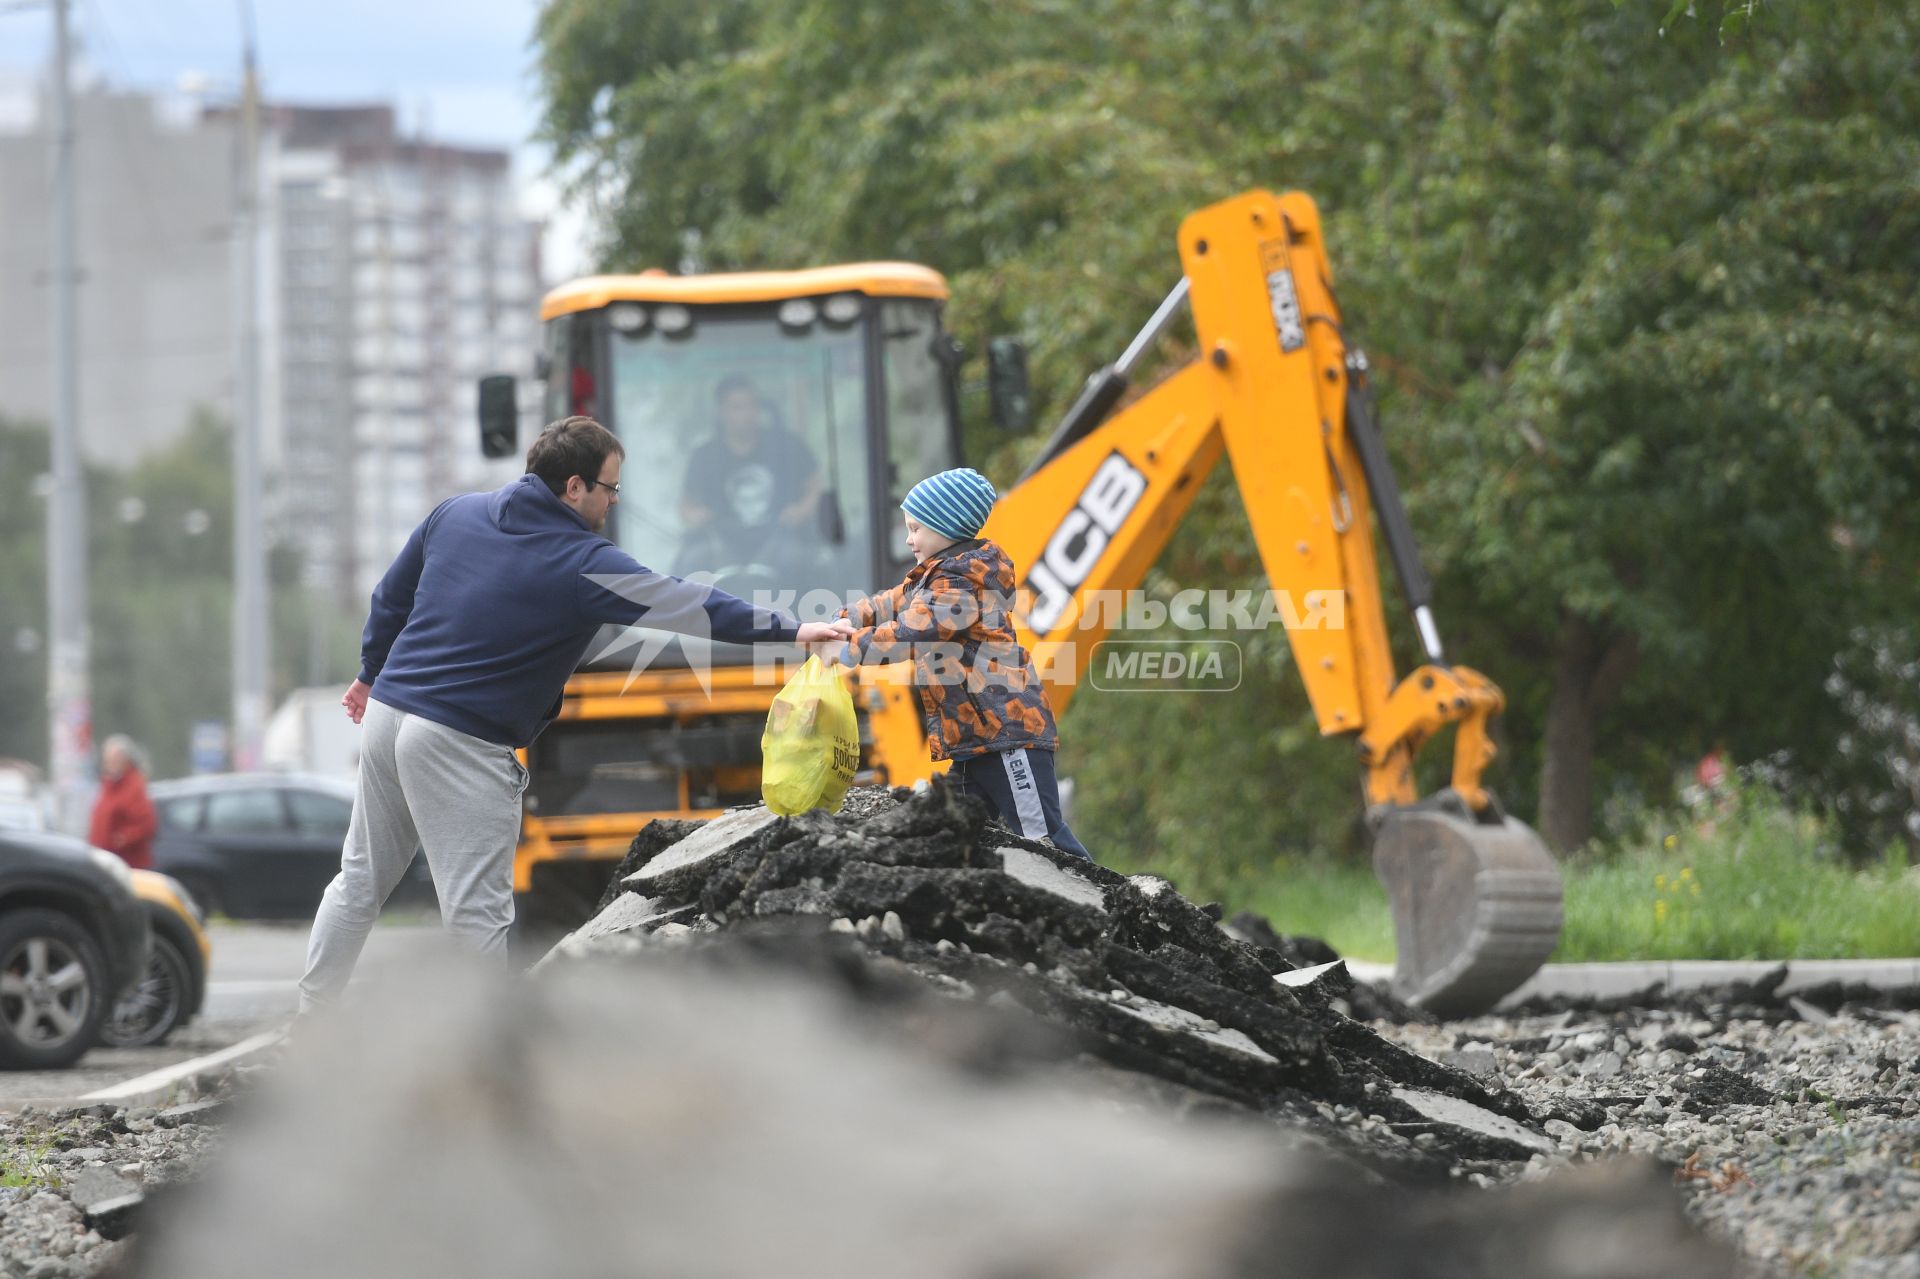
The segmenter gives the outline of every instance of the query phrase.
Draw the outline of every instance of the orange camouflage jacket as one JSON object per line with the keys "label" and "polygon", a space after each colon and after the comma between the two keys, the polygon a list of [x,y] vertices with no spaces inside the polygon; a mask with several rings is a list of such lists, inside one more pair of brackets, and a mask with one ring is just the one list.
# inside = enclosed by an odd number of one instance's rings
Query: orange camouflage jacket
{"label": "orange camouflage jacket", "polygon": [[990,540],[974,539],[955,544],[912,569],[903,582],[885,593],[856,601],[841,613],[859,628],[848,642],[843,660],[848,665],[913,661],[932,759],[961,759],[989,752],[1026,748],[1056,750],[1058,731],[1045,692],[1025,649],[1018,644],[1010,611],[1015,591],[1014,565],[1004,551]]}

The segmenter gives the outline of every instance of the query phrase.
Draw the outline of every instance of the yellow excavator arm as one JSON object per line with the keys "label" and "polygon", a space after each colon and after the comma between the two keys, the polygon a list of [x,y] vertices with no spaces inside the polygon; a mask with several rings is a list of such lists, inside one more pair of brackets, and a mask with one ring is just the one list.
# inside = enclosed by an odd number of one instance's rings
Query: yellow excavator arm
{"label": "yellow excavator arm", "polygon": [[[1481,1011],[1530,976],[1558,941],[1562,889],[1557,868],[1531,829],[1503,815],[1480,779],[1495,752],[1488,726],[1504,699],[1486,676],[1446,661],[1430,606],[1430,589],[1370,406],[1364,356],[1345,341],[1318,209],[1304,194],[1254,191],[1195,212],[1179,228],[1183,279],[1117,362],[1095,375],[1022,481],[1004,494],[986,530],[1022,571],[1021,636],[1048,677],[1054,708],[1063,710],[1110,630],[1223,452],[1229,459],[1288,638],[1321,731],[1354,736],[1376,831],[1375,864],[1393,900],[1398,946],[1396,984],[1405,996],[1443,1013]],[[1190,305],[1200,347],[1196,359],[1117,412],[1130,371],[1184,304]],[[1394,561],[1428,660],[1402,680],[1394,675],[1375,544],[1376,519]],[[1412,763],[1423,742],[1456,724],[1451,787],[1424,801],[1417,792]]]}

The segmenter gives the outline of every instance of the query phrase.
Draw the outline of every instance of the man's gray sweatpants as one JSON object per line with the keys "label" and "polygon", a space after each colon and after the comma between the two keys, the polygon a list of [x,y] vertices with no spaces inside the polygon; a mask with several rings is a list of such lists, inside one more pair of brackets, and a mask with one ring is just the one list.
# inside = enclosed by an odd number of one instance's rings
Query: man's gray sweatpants
{"label": "man's gray sweatpants", "polygon": [[377,916],[419,848],[424,848],[447,932],[456,943],[505,964],[508,933],[514,917],[512,873],[527,774],[510,747],[485,741],[370,699],[363,720],[357,792],[339,873],[326,889],[313,926],[300,991],[300,1010],[333,1000],[345,988]]}

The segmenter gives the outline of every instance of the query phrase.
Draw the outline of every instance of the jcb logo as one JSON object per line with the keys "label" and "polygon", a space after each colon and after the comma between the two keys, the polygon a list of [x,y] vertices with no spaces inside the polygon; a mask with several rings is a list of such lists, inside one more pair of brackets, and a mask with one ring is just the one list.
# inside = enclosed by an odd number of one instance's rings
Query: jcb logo
{"label": "jcb logo", "polygon": [[1026,620],[1036,636],[1045,636],[1058,624],[1075,591],[1085,582],[1112,539],[1147,489],[1147,479],[1117,450],[1101,464],[1030,570],[1024,586],[1032,592],[1034,602]]}

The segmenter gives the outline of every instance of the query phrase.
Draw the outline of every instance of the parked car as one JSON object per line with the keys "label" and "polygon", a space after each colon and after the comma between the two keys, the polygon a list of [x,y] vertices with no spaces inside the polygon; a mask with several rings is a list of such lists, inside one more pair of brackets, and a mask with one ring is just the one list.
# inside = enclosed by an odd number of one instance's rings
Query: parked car
{"label": "parked car", "polygon": [[118,1001],[136,986],[147,965],[151,925],[133,887],[132,873],[118,857],[73,838],[41,832],[0,831],[0,1069],[54,1069],[69,1066],[97,1042],[101,1026]]}
{"label": "parked car", "polygon": [[141,1047],[161,1044],[202,1009],[212,952],[203,910],[175,879],[153,871],[133,870],[133,886],[150,922],[152,939],[146,970],[132,992],[120,1001],[101,1028],[101,1042],[113,1047]]}
{"label": "parked car", "polygon": [[[352,810],[353,785],[333,778],[302,774],[220,774],[152,783],[148,790],[160,818],[154,846],[154,869],[175,878],[206,913],[241,918],[310,918],[338,868]],[[390,901],[394,904],[432,904],[435,900],[425,859],[417,856]]]}

